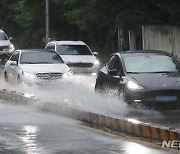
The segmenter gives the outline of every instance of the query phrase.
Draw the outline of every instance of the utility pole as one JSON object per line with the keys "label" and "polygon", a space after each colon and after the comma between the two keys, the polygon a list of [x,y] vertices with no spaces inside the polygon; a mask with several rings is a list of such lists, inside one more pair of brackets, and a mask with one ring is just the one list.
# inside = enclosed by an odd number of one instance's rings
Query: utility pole
{"label": "utility pole", "polygon": [[45,0],[46,2],[46,45],[49,41],[49,0]]}

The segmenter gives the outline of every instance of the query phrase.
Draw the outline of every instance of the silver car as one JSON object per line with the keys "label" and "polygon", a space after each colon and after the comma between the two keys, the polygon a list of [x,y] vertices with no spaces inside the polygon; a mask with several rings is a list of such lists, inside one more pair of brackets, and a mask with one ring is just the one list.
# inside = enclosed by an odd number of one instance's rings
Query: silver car
{"label": "silver car", "polygon": [[12,54],[14,50],[14,46],[11,42],[10,40],[12,40],[12,37],[10,37],[8,38],[4,31],[0,29],[0,58],[2,61],[9,58],[11,54]]}
{"label": "silver car", "polygon": [[5,81],[14,83],[18,84],[20,83],[24,83],[30,85],[43,85],[52,81],[56,81],[62,77],[63,76],[71,73],[70,69],[64,62],[58,53],[54,51],[42,49],[29,49],[25,50],[16,50],[12,55],[8,61],[6,62],[4,70],[4,77]]}

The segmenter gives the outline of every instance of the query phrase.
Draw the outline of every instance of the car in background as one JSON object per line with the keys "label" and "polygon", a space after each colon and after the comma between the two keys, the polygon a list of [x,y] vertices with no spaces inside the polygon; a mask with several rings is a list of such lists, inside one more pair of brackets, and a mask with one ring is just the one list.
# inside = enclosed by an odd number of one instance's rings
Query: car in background
{"label": "car in background", "polygon": [[50,50],[40,49],[26,49],[24,50],[16,50],[12,55],[8,61],[6,62],[4,70],[4,77],[5,81],[14,83],[18,84],[20,83],[24,83],[28,85],[45,85],[50,83],[56,81],[69,73],[71,73],[69,68],[64,62],[58,53]]}
{"label": "car in background", "polygon": [[81,41],[51,41],[53,42],[49,42],[45,48],[45,49],[49,49],[57,51],[61,56],[64,61],[71,69],[74,73],[90,73],[95,76],[100,66],[100,63],[98,59],[96,58],[97,52],[92,52],[88,45]]}
{"label": "car in background", "polygon": [[6,34],[3,30],[0,29],[0,57],[1,61],[5,61],[3,60],[8,59],[13,52],[14,50],[14,46],[11,42],[10,40],[12,40],[12,37],[10,37],[8,38]]}
{"label": "car in background", "polygon": [[118,95],[128,103],[132,105],[138,104],[151,107],[159,108],[175,109],[180,107],[180,64],[170,53],[161,51],[129,51],[127,52],[122,52],[113,54],[105,66],[101,68],[96,79],[95,90],[100,92],[104,92],[109,89],[113,90],[118,91]]}

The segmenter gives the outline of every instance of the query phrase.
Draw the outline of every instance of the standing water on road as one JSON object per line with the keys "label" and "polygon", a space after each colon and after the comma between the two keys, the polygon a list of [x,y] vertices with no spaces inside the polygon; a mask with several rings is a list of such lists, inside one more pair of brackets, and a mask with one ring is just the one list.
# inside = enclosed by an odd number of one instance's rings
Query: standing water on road
{"label": "standing water on road", "polygon": [[126,104],[126,103],[119,99],[115,95],[111,95],[111,93],[107,94],[106,96],[98,93],[95,93],[94,88],[96,78],[92,76],[81,75],[77,75],[69,78],[64,78],[55,85],[57,86],[48,86],[30,87],[23,85],[17,87],[6,83],[1,79],[1,88],[5,88],[11,90],[26,93],[32,94],[40,101],[35,102],[39,105],[43,105],[44,102],[50,102],[77,108],[88,111],[93,112],[112,115],[118,116],[122,116],[126,118],[131,118],[146,122],[150,122],[169,127],[178,128],[180,127],[180,123],[178,119],[180,113],[178,112],[174,114],[170,113],[163,113],[158,111],[146,109],[138,108],[134,109]]}

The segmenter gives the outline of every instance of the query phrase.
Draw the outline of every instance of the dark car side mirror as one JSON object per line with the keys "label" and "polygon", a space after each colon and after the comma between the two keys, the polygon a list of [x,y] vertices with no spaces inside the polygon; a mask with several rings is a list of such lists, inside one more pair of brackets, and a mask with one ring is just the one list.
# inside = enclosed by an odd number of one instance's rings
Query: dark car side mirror
{"label": "dark car side mirror", "polygon": [[111,69],[113,70],[109,70],[109,74],[113,76],[117,76],[118,74],[117,69]]}

